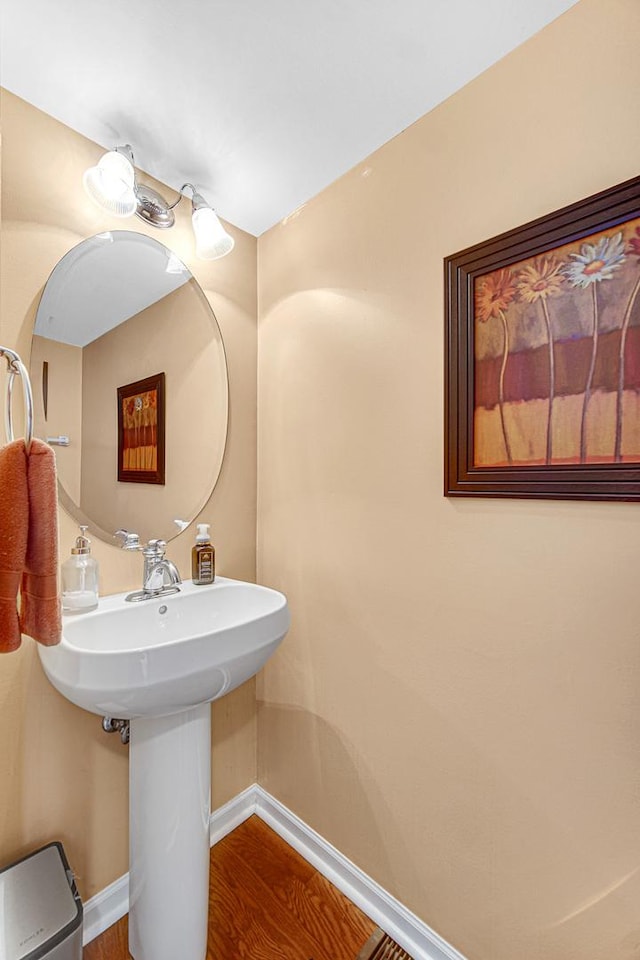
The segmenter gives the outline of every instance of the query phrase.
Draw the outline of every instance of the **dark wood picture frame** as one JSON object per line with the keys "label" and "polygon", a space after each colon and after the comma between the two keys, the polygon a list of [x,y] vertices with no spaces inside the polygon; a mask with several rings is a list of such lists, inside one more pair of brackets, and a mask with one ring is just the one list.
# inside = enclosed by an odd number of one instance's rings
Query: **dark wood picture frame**
{"label": "dark wood picture frame", "polygon": [[[640,456],[621,457],[619,439],[615,442],[616,454],[592,463],[584,454],[586,412],[596,393],[597,380],[592,379],[597,358],[600,381],[603,367],[615,356],[616,372],[606,368],[609,381],[616,379],[628,389],[624,379],[629,365],[634,369],[633,392],[640,399],[640,383],[635,383],[640,365],[640,295],[640,278],[626,281],[624,323],[610,333],[611,348],[606,354],[603,334],[598,341],[598,299],[614,287],[577,274],[589,257],[592,275],[603,261],[593,262],[599,251],[618,252],[618,262],[627,261],[626,276],[632,268],[640,271],[640,227],[629,222],[640,218],[640,177],[637,177],[445,259],[446,342],[445,397],[445,496],[640,501]],[[547,282],[555,269],[557,289],[546,291],[557,293],[562,280],[565,317],[577,315],[568,296],[585,296],[588,285],[594,302],[591,321],[594,331],[582,353],[593,351],[588,380],[577,402],[583,407],[579,455],[556,463],[550,453],[551,419],[554,402],[554,352],[563,346],[548,322],[552,311],[541,302],[530,301],[539,311],[538,330],[544,332],[543,318],[547,318],[549,366],[544,394],[534,394],[548,410],[546,455],[529,463],[511,457],[505,423],[505,366],[516,353],[508,353],[509,334],[504,312],[500,315],[498,293],[492,305],[487,289],[489,275],[495,291],[498,277],[508,277],[514,303],[523,290],[522,264],[546,269]],[[504,323],[504,352],[499,387],[493,382],[493,438],[498,437],[500,424],[504,435],[504,461],[484,464],[475,447],[476,417],[481,408],[482,375],[476,345],[476,331],[487,316],[498,325],[492,333],[497,344],[500,336],[499,318]],[[597,436],[599,440],[621,431],[618,395],[618,421]],[[607,281],[622,274],[614,268],[595,279]],[[586,246],[588,240],[605,231],[614,231],[597,243]],[[616,410],[615,389],[609,386],[609,410]],[[564,265],[559,265],[561,248],[565,248]],[[501,420],[495,419],[498,395]],[[635,318],[631,344],[631,329],[629,317]],[[572,370],[570,361],[562,370]],[[634,437],[640,427],[634,422]],[[502,365],[494,359],[494,370]],[[597,355],[599,341],[603,356]],[[627,293],[633,281],[633,295]]]}
{"label": "dark wood picture frame", "polygon": [[165,374],[163,372],[117,388],[118,442],[118,481],[165,485]]}

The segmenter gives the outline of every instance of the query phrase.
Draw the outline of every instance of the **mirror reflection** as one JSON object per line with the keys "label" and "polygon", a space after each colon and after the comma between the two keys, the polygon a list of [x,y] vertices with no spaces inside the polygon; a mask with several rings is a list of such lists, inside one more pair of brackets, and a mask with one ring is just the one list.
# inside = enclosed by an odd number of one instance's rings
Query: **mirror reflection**
{"label": "mirror reflection", "polygon": [[203,292],[185,265],[158,241],[133,232],[116,230],[87,239],[71,250],[54,269],[44,289],[35,320],[30,368],[34,394],[35,434],[51,443],[56,452],[61,504],[80,522],[88,523],[92,533],[112,543],[115,531],[122,528],[138,532],[142,541],[155,537],[170,540],[197,516],[211,494],[221,468],[227,432],[228,384],[223,341],[214,314]]}

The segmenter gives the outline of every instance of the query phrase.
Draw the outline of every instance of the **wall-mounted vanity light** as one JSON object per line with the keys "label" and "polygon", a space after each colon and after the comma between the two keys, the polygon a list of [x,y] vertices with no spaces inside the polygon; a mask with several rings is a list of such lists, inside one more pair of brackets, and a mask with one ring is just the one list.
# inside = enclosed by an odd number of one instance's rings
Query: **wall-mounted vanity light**
{"label": "wall-mounted vanity light", "polygon": [[135,176],[133,151],[128,143],[103,155],[97,165],[88,169],[83,176],[83,185],[88,195],[101,207],[116,217],[127,217],[135,214],[150,225],[163,229],[172,227],[175,222],[174,208],[181,200],[185,189],[189,188],[192,192],[192,222],[196,244],[196,254],[200,259],[211,260],[225,256],[233,249],[234,240],[225,230],[215,212],[191,182],[183,184],[177,199],[171,205],[157,191],[145,184],[138,183]]}

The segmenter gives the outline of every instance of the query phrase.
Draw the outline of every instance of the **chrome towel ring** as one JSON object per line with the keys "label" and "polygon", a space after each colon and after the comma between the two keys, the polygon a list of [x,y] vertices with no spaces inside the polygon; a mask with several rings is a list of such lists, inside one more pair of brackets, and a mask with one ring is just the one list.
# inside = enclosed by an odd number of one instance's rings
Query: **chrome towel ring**
{"label": "chrome towel ring", "polygon": [[13,389],[16,376],[22,380],[25,416],[25,443],[28,453],[33,435],[33,397],[29,374],[20,357],[16,352],[8,348],[0,346],[0,356],[4,356],[7,362],[8,371],[5,413],[5,431],[7,442],[15,440],[12,418]]}

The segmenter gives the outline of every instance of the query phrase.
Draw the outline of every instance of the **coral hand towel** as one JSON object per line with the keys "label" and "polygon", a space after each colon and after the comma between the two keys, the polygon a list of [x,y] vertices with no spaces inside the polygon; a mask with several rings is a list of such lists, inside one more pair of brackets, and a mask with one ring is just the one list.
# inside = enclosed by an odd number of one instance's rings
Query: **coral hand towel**
{"label": "coral hand towel", "polygon": [[22,632],[45,645],[59,644],[61,637],[61,614],[58,581],[57,483],[54,451],[44,442],[34,438],[31,443],[27,461],[27,479],[29,510],[28,534],[24,574],[22,578],[20,624]]}
{"label": "coral hand towel", "polygon": [[20,647],[21,639],[17,608],[17,596],[25,561],[28,533],[29,512],[27,478],[27,461],[24,440],[17,440],[0,448],[0,652],[10,652]]}

